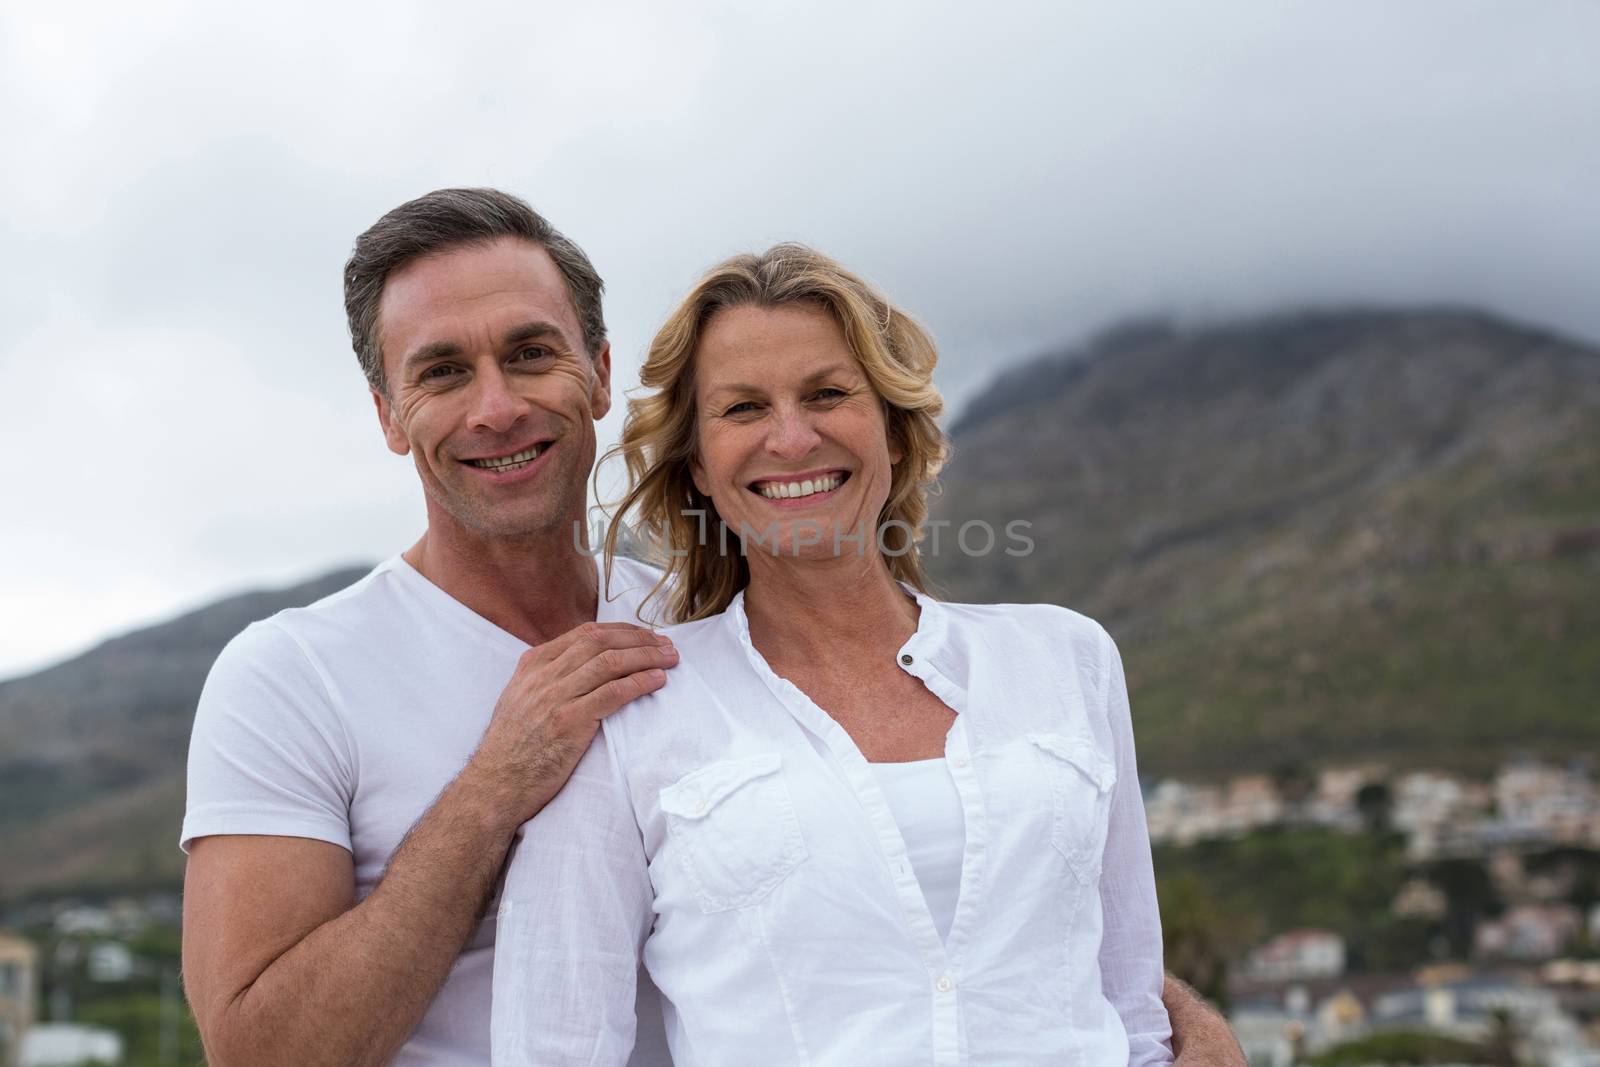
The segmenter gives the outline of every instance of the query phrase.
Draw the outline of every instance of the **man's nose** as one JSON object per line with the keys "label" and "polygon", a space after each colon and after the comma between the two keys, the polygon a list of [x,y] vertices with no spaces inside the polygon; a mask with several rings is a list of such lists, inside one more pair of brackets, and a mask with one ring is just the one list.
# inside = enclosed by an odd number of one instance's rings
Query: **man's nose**
{"label": "man's nose", "polygon": [[774,412],[774,418],[771,423],[767,443],[767,450],[776,457],[791,461],[803,458],[816,448],[821,440],[807,413],[798,407],[779,406]]}
{"label": "man's nose", "polygon": [[470,427],[500,433],[510,430],[527,412],[527,402],[512,388],[501,370],[497,368],[486,373],[481,373],[476,377],[469,420]]}

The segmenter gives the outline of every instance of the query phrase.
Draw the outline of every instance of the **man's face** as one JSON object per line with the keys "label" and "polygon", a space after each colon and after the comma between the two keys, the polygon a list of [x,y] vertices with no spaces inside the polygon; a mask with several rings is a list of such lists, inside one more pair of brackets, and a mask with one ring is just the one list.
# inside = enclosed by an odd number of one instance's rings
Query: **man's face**
{"label": "man's face", "polygon": [[458,247],[419,259],[392,274],[386,282],[377,322],[389,395],[373,394],[388,445],[396,454],[412,454],[429,501],[429,528],[451,522],[470,535],[498,537],[546,536],[583,519],[586,481],[596,457],[595,421],[609,410],[609,345],[593,358],[585,350],[577,314],[557,266],[542,247],[520,238],[502,238],[488,244]]}

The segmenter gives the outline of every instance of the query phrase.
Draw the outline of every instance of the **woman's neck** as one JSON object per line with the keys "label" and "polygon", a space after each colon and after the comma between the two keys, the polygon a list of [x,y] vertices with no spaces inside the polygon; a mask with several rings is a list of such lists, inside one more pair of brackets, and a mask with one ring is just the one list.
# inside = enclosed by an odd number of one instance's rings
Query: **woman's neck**
{"label": "woman's neck", "polygon": [[882,555],[844,556],[823,560],[752,560],[750,579],[744,594],[752,642],[770,664],[802,662],[812,663],[874,657],[897,650],[916,631],[920,609],[894,579]]}

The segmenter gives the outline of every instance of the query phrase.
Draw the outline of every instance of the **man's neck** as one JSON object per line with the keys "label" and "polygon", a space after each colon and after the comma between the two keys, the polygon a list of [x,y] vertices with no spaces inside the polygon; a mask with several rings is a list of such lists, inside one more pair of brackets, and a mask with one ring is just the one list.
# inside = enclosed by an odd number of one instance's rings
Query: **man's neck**
{"label": "man's neck", "polygon": [[405,561],[435,585],[485,619],[531,645],[541,644],[580,624],[596,619],[598,591],[597,569],[593,558],[574,543],[570,532],[513,539],[445,531],[432,524],[420,540],[403,554]]}

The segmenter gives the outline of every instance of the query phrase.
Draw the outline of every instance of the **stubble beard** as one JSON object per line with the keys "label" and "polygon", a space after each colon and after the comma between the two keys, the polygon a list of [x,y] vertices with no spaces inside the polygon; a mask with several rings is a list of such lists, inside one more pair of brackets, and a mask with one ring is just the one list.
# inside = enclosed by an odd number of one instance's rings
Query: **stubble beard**
{"label": "stubble beard", "polygon": [[[573,472],[570,465],[583,459],[580,455],[557,454],[559,465],[541,475],[537,485],[523,488],[516,497],[495,507],[487,498],[488,494],[471,492],[470,473],[454,485],[437,480],[426,487],[432,504],[446,513],[460,527],[482,537],[537,541],[563,534],[570,535],[569,524],[581,520],[586,499],[585,484],[586,472]],[[563,446],[575,443],[563,438]]]}

